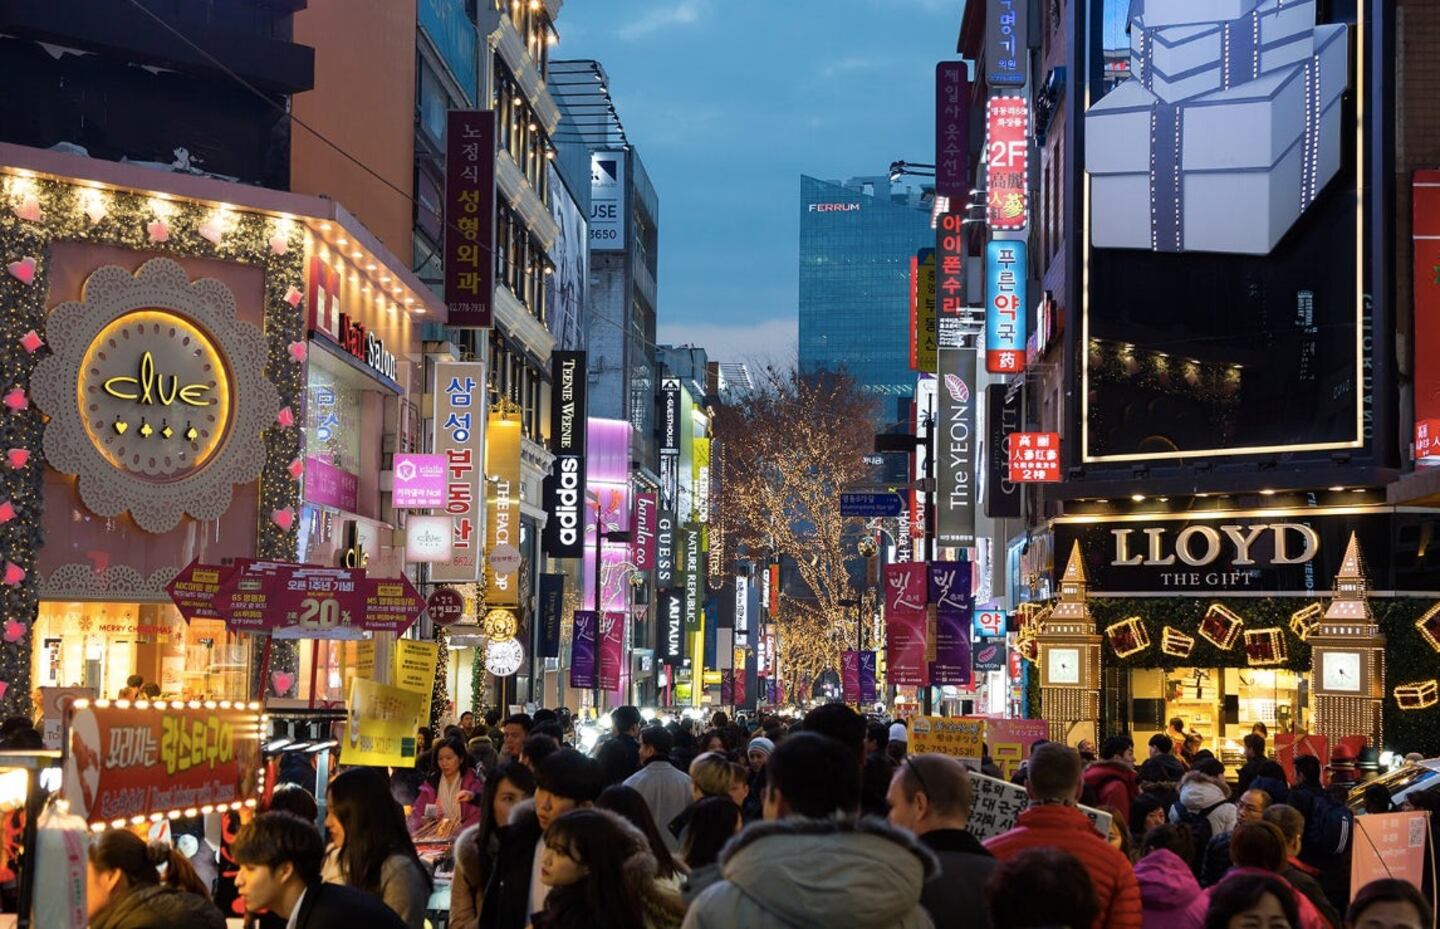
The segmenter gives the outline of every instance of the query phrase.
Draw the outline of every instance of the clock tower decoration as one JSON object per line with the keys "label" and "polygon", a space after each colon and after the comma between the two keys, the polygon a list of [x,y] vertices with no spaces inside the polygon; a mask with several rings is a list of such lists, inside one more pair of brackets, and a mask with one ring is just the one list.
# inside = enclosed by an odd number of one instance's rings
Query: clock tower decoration
{"label": "clock tower decoration", "polygon": [[1315,726],[1318,733],[1327,736],[1332,746],[1346,736],[1365,735],[1372,746],[1380,746],[1382,737],[1382,707],[1385,685],[1385,637],[1380,634],[1369,604],[1366,566],[1356,535],[1352,533],[1334,582],[1334,596],[1316,630],[1309,639],[1313,649],[1314,707]]}
{"label": "clock tower decoration", "polygon": [[1088,582],[1078,540],[1073,547],[1059,585],[1059,600],[1043,620],[1037,633],[1038,661],[1041,678],[1041,705],[1043,718],[1049,722],[1052,739],[1070,744],[1081,738],[1095,738],[1098,730],[1099,712],[1100,661],[1102,637],[1095,632],[1095,623],[1087,603]]}

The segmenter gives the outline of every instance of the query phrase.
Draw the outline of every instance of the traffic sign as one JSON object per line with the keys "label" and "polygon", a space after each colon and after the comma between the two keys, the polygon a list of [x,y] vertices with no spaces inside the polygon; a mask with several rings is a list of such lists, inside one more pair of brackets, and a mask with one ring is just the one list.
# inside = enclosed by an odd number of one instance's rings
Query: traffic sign
{"label": "traffic sign", "polygon": [[841,492],[841,515],[845,517],[897,517],[902,513],[903,505],[900,496],[894,493],[875,493]]}

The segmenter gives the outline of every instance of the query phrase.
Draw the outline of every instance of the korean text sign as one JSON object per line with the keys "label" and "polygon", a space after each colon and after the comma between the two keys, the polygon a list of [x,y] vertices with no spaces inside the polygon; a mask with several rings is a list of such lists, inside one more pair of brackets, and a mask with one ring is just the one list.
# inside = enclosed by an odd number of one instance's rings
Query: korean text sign
{"label": "korean text sign", "polygon": [[1060,481],[1060,437],[1058,433],[1042,432],[1021,432],[1012,434],[1009,441],[1009,478],[1012,483],[1047,483]]}
{"label": "korean text sign", "polygon": [[961,200],[968,198],[968,153],[969,95],[968,67],[964,61],[943,61],[936,64],[935,83],[935,173],[936,195]]}
{"label": "korean text sign", "polygon": [[979,763],[984,749],[986,720],[982,718],[919,716],[911,720],[908,751],[916,754],[929,753],[940,753]]}
{"label": "korean text sign", "polygon": [[488,110],[451,110],[447,117],[444,252],[444,294],[450,326],[488,329],[493,323],[495,217],[495,113]]}
{"label": "korean text sign", "polygon": [[443,507],[445,503],[447,461],[443,455],[397,453],[394,458],[392,494],[392,505],[396,508],[422,508]]}
{"label": "korean text sign", "polygon": [[1028,264],[1026,242],[1017,240],[991,240],[986,247],[986,370],[991,373],[1013,374],[1022,372],[1026,363],[1025,342],[1027,319],[1026,305]]}
{"label": "korean text sign", "polygon": [[341,752],[347,764],[370,766],[385,766],[412,767],[417,753],[416,739],[417,729],[429,711],[431,694],[380,684],[357,676],[351,680],[347,709],[349,716]]}
{"label": "korean text sign", "polygon": [[480,577],[484,499],[481,494],[484,465],[477,450],[484,447],[486,416],[484,408],[485,375],[483,362],[438,362],[435,367],[435,453],[444,456],[446,462],[444,511],[452,520],[452,555],[448,562],[433,564],[431,579],[437,582],[476,582]]}
{"label": "korean text sign", "polygon": [[991,98],[987,105],[987,191],[988,221],[992,230],[1021,230],[1028,226],[1028,181],[1029,105],[1024,97],[999,96]]}
{"label": "korean text sign", "polygon": [[988,0],[986,12],[986,83],[992,87],[1022,87],[1026,84],[1028,69],[1028,0]]}

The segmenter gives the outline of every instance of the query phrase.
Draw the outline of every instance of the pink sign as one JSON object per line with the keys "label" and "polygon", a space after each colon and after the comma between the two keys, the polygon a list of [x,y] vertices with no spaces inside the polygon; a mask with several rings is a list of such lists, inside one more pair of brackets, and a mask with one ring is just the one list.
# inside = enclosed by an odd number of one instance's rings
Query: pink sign
{"label": "pink sign", "polygon": [[927,635],[928,564],[921,562],[885,565],[884,586],[888,677],[891,684],[911,686],[928,684]]}
{"label": "pink sign", "polygon": [[358,506],[358,476],[335,466],[323,458],[316,456],[306,456],[304,495],[306,501],[354,513]]}
{"label": "pink sign", "polygon": [[620,687],[623,655],[624,624],[626,617],[624,613],[606,612],[600,615],[599,626],[599,678],[598,685],[601,690],[614,691]]}
{"label": "pink sign", "polygon": [[656,493],[643,493],[635,495],[634,532],[634,541],[632,545],[633,562],[637,571],[646,572],[655,569],[656,559],[658,504],[658,498]]}
{"label": "pink sign", "polygon": [[434,454],[396,454],[394,458],[392,496],[392,505],[396,508],[436,508],[444,506],[447,486],[446,465],[446,456]]}
{"label": "pink sign", "polygon": [[922,561],[909,563],[891,564],[884,566],[885,588],[885,611],[924,612],[928,601],[928,565]]}
{"label": "pink sign", "polygon": [[232,569],[213,596],[213,606],[232,630],[252,632],[268,631],[281,638],[358,639],[363,631],[403,632],[416,621],[425,603],[406,576],[387,578],[367,577],[363,571],[272,562],[245,562]]}
{"label": "pink sign", "polygon": [[1042,719],[988,719],[987,723],[986,742],[992,759],[1001,769],[1007,781],[1030,755],[1031,745],[1037,740],[1050,738],[1049,723]]}
{"label": "pink sign", "polygon": [[1351,895],[1371,881],[1383,878],[1396,878],[1408,881],[1418,889],[1423,888],[1425,855],[1428,844],[1428,813],[1423,810],[1382,814],[1372,814],[1354,817],[1355,835],[1351,842]]}

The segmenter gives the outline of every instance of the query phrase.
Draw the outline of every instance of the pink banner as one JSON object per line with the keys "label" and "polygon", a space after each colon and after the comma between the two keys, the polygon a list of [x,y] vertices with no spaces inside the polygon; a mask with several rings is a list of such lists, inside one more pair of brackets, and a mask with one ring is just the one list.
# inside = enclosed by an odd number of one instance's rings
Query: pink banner
{"label": "pink banner", "polygon": [[211,605],[233,631],[270,632],[280,638],[341,639],[360,638],[363,631],[403,633],[417,620],[425,603],[406,576],[391,578],[367,577],[364,571],[307,566],[287,563],[246,561],[230,569],[212,597]]}
{"label": "pink banner", "polygon": [[860,699],[860,653],[852,650],[842,651],[841,679],[842,683],[842,698],[845,703],[858,703]]}
{"label": "pink banner", "polygon": [[1049,723],[1042,719],[988,719],[987,723],[986,742],[992,758],[1001,769],[1007,781],[1030,755],[1031,747],[1036,740],[1050,738]]}
{"label": "pink banner", "polygon": [[625,613],[606,612],[601,615],[599,625],[599,689],[610,691],[618,690],[621,683]]}
{"label": "pink banner", "polygon": [[304,497],[306,501],[354,513],[358,505],[358,476],[335,466],[320,456],[307,456],[304,477]]}
{"label": "pink banner", "polygon": [[921,562],[887,564],[884,569],[885,583],[885,609],[887,614],[896,611],[924,613],[927,604],[928,564]]}
{"label": "pink banner", "polygon": [[[884,584],[888,677],[891,684],[911,686],[928,684],[928,665],[926,653],[928,565],[922,562],[885,565]],[[857,665],[857,695],[859,686]]]}

